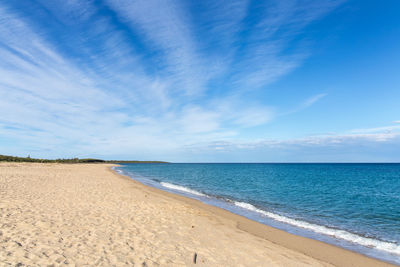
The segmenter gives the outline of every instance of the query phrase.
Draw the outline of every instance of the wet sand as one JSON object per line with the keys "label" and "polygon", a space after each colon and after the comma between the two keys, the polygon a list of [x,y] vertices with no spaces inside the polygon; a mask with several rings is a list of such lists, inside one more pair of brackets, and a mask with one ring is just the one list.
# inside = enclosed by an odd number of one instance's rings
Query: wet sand
{"label": "wet sand", "polygon": [[47,164],[25,163],[0,163],[0,265],[55,265],[146,266],[325,266],[392,266],[383,262],[321,242],[290,234],[231,213],[222,209],[210,206],[194,200],[143,185],[127,177],[119,175],[110,170],[111,164]]}

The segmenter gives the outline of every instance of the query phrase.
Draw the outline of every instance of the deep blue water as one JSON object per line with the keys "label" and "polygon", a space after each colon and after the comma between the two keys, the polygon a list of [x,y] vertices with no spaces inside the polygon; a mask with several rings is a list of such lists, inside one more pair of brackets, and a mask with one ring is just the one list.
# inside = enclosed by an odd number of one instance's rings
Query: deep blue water
{"label": "deep blue water", "polygon": [[182,164],[124,164],[118,168],[121,172],[146,184],[176,193],[198,199],[209,204],[215,205],[266,224],[297,234],[331,243],[388,261],[400,264],[400,164],[205,164]]}

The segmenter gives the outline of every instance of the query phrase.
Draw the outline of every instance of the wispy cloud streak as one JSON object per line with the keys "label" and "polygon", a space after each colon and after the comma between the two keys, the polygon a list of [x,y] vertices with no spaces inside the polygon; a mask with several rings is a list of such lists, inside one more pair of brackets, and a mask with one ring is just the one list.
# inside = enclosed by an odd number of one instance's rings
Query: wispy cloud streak
{"label": "wispy cloud streak", "polygon": [[[309,53],[303,43],[294,41],[306,26],[331,11],[339,2],[329,1],[322,4],[316,0],[300,4],[295,1],[273,1],[267,4],[245,1],[186,3],[178,1],[123,1],[105,1],[103,5],[95,1],[39,1],[29,1],[29,9],[20,3],[4,2],[0,4],[0,135],[3,140],[0,144],[6,151],[16,142],[25,151],[42,151],[49,156],[74,155],[81,153],[93,155],[138,155],[177,151],[188,145],[199,142],[211,142],[221,139],[240,138],[242,131],[268,123],[274,119],[277,108],[257,99],[257,93],[248,97],[245,92],[261,90],[300,65]],[[325,95],[318,95],[302,105],[306,108]],[[284,54],[290,44],[295,48]],[[253,9],[259,10],[253,19]]]}

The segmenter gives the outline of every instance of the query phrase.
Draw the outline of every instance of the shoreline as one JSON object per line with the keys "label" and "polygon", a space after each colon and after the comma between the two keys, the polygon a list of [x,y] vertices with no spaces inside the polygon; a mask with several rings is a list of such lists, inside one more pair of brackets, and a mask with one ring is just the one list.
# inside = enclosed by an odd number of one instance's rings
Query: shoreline
{"label": "shoreline", "polygon": [[117,173],[111,169],[112,164],[51,164],[29,163],[0,163],[0,265],[42,266],[51,265],[81,266],[85,265],[122,266],[299,266],[395,266],[390,264],[320,242],[291,234],[256,222],[222,209],[202,203],[202,202],[147,186],[129,177]]}
{"label": "shoreline", "polygon": [[222,208],[205,203],[199,200],[163,190],[143,183],[129,176],[119,173],[111,167],[108,168],[110,172],[125,179],[128,179],[144,187],[153,193],[158,194],[189,204],[213,214],[235,222],[237,228],[246,232],[284,247],[290,249],[319,260],[338,266],[397,266],[397,265],[350,250],[321,241],[297,235],[269,226]]}

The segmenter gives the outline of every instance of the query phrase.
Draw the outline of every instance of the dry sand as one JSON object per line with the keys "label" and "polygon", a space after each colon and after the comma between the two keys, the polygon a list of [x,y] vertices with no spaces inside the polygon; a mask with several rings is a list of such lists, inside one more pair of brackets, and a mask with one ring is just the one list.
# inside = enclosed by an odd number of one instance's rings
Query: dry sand
{"label": "dry sand", "polygon": [[292,235],[202,203],[145,186],[126,177],[115,174],[107,164],[54,164],[0,163],[0,266],[21,264],[20,266],[66,265],[81,266],[85,265],[116,266],[186,266],[194,265],[194,255],[197,254],[197,266],[384,266],[388,264],[317,241]]}

